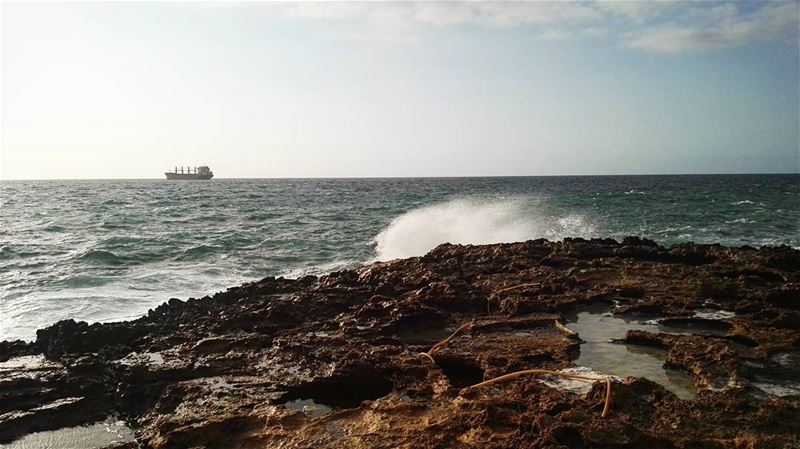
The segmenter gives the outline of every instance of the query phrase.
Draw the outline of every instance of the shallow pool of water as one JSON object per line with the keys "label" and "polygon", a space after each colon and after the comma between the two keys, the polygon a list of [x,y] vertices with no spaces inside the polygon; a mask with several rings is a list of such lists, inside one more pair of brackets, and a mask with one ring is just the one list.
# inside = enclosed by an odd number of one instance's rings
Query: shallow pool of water
{"label": "shallow pool of water", "polygon": [[134,432],[122,421],[115,418],[109,418],[104,421],[89,425],[64,428],[50,431],[35,432],[10,443],[6,444],[0,444],[0,449],[98,449],[106,447],[114,443],[121,443],[134,441]]}
{"label": "shallow pool of water", "polygon": [[325,415],[333,411],[331,407],[324,404],[318,403],[311,399],[296,399],[298,400],[287,401],[284,405],[287,409],[299,411],[303,412],[306,416],[314,418]]}
{"label": "shallow pool of water", "polygon": [[570,317],[567,327],[576,332],[584,342],[580,347],[580,355],[573,363],[593,369],[599,373],[623,377],[633,376],[646,378],[661,385],[683,399],[693,399],[696,393],[692,376],[673,369],[664,368],[663,364],[666,358],[666,351],[653,347],[616,343],[612,343],[611,340],[624,338],[628,330],[641,330],[653,332],[663,331],[658,324],[635,318],[615,316],[608,312],[607,306],[595,306],[579,311]]}
{"label": "shallow pool of water", "polygon": [[781,397],[794,396],[800,396],[800,351],[796,351],[782,352],[773,354],[766,362],[754,363],[749,364],[750,371],[746,377],[750,378],[752,385],[768,394]]}

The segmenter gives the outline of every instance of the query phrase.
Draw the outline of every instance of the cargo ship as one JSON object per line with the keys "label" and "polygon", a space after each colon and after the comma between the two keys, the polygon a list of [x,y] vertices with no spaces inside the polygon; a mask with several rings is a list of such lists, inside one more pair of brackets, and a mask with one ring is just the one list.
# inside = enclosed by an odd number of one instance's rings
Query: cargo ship
{"label": "cargo ship", "polygon": [[177,165],[173,172],[165,172],[166,178],[169,180],[209,180],[213,177],[213,173],[208,166],[190,167],[181,167],[179,172]]}

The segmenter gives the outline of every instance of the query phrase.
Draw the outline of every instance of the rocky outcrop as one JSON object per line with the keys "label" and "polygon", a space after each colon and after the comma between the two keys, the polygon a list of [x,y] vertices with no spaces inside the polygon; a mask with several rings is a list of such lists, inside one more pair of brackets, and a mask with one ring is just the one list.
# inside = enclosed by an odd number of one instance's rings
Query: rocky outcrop
{"label": "rocky outcrop", "polygon": [[[177,448],[397,448],[471,447],[490,448],[796,448],[800,431],[800,398],[794,390],[800,341],[800,252],[787,247],[758,249],[686,244],[665,248],[645,239],[627,238],[623,241],[574,239],[479,246],[441,245],[425,256],[369,265],[362,268],[295,280],[269,278],[200,299],[172,299],[135,321],[93,325],[68,320],[39,331],[35,343],[0,342],[0,444],[35,431],[93,422],[112,414],[123,417],[136,431],[136,442],[116,447]],[[606,382],[596,382],[581,393],[532,376],[478,389],[465,388],[510,372],[532,369],[563,370],[571,367],[580,350],[581,338],[564,327],[564,314],[588,304],[606,304],[613,313],[632,316],[647,314],[688,330],[677,334],[630,330],[624,341],[666,349],[666,364],[692,374],[699,392],[694,400],[682,400],[659,385],[642,378],[615,379],[609,414],[601,416],[606,394]],[[692,332],[698,326],[711,332]]]}

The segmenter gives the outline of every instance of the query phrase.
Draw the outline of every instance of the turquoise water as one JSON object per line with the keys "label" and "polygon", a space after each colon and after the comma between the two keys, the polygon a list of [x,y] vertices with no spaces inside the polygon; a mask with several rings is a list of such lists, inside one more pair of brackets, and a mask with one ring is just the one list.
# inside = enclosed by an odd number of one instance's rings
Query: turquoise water
{"label": "turquoise water", "polygon": [[689,241],[735,245],[800,245],[800,175],[741,175],[733,176],[653,176],[482,178],[236,180],[216,179],[202,183],[150,180],[87,181],[0,181],[0,339],[33,339],[36,329],[66,318],[94,321],[134,318],[171,297],[199,297],[244,282],[272,275],[295,276],[324,273],[377,260],[420,255],[440,243],[490,243],[538,238],[643,236],[667,244]]}

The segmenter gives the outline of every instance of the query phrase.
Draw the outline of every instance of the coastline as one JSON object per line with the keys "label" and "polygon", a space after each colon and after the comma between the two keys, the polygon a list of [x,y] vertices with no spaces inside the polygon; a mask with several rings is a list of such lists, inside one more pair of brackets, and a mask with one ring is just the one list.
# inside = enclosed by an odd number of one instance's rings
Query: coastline
{"label": "coastline", "polygon": [[307,274],[320,275],[378,260],[423,255],[441,242],[484,244],[544,239],[640,236],[667,245],[691,241],[706,244],[769,246],[786,244],[799,249],[800,187],[793,177],[664,177],[634,178],[613,176],[593,178],[493,178],[374,181],[227,181],[195,184],[139,181],[66,183],[48,182],[2,186],[4,235],[0,236],[0,271],[7,273],[0,287],[0,340],[35,340],[36,331],[63,319],[109,322],[136,318],[167,299],[197,297],[268,276],[300,277]]}
{"label": "coastline", "polygon": [[[96,422],[116,414],[136,430],[136,440],[113,447],[303,447],[596,447],[791,447],[800,431],[800,386],[796,361],[800,345],[800,251],[788,247],[760,248],[681,244],[666,248],[648,240],[631,237],[619,242],[609,239],[534,240],[522,243],[482,245],[441,245],[426,255],[298,279],[266,278],[199,299],[172,299],[135,321],[91,325],[68,320],[38,331],[36,342],[0,342],[0,398],[0,444],[33,432]],[[550,378],[525,377],[485,389],[465,388],[511,372],[533,369],[556,371],[573,369],[585,338],[570,329],[570,315],[592,305],[618,316],[686,331],[628,330],[618,344],[657,348],[665,353],[664,365],[690,375],[696,392],[692,400],[681,399],[664,386],[641,377],[614,378],[608,415],[601,416],[607,391],[605,382],[590,382],[579,393]],[[9,364],[26,356],[26,365]]]}

